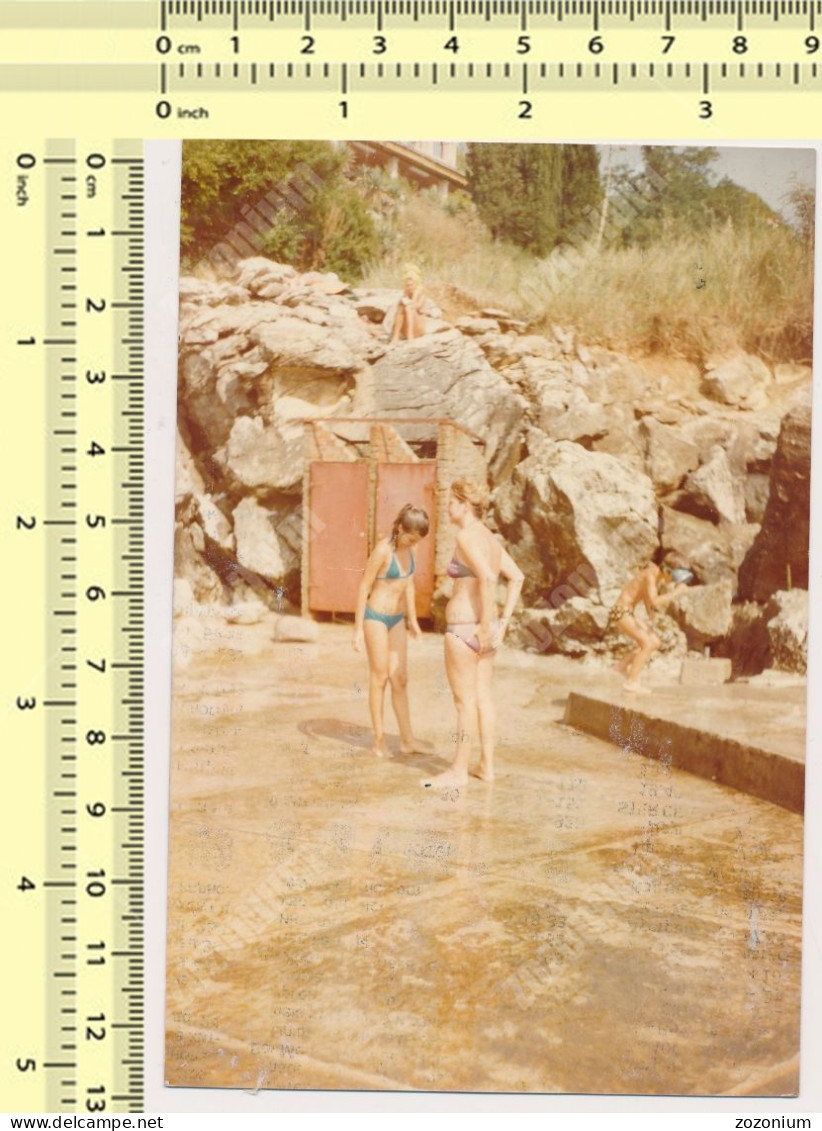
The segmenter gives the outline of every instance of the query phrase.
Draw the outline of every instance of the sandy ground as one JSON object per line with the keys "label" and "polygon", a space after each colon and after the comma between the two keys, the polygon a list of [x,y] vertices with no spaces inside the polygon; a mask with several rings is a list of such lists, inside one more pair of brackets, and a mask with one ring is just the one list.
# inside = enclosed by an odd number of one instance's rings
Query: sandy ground
{"label": "sandy ground", "polygon": [[254,1088],[331,1088],[749,1095],[793,1093],[797,1088],[803,820],[781,808],[570,730],[561,724],[566,692],[611,678],[566,661],[505,651],[496,660],[495,689],[501,717],[496,782],[431,793],[419,787],[419,777],[446,766],[455,717],[444,675],[441,638],[431,635],[410,646],[410,695],[418,732],[439,754],[376,760],[370,752],[365,659],[350,650],[350,627],[323,624],[316,644],[273,644],[269,626],[233,627],[216,620],[178,623],[173,736],[166,1077],[170,1084]]}

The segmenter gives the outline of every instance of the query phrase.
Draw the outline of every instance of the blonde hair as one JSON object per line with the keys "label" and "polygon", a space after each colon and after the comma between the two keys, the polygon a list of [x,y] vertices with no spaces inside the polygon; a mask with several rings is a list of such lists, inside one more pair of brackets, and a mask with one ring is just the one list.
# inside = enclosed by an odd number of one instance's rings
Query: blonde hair
{"label": "blonde hair", "polygon": [[413,263],[406,263],[403,268],[402,275],[403,279],[411,278],[419,285],[422,281],[422,273],[419,267]]}
{"label": "blonde hair", "polygon": [[476,481],[464,478],[459,478],[452,483],[450,489],[453,496],[459,501],[470,505],[476,517],[482,518],[487,510],[489,499],[487,487]]}

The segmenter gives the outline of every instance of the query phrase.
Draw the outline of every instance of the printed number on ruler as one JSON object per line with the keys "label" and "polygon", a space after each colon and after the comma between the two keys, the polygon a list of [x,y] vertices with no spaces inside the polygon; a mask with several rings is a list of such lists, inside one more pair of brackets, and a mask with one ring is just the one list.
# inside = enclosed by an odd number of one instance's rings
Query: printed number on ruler
{"label": "printed number on ruler", "polygon": [[3,961],[6,1010],[16,1023],[3,1033],[0,1067],[10,1111],[107,1111],[142,1110],[143,882],[143,167],[141,143],[61,141],[23,147],[0,146],[0,217],[7,257],[2,296],[6,331],[0,343],[4,372],[14,379],[14,409],[3,417],[2,453],[5,486],[0,539],[11,607],[0,681],[6,707],[3,748],[15,754],[2,822],[5,921],[16,924]]}
{"label": "printed number on ruler", "polygon": [[[490,131],[502,125],[526,137],[566,127],[578,135],[589,121],[602,136],[604,99],[620,93],[619,120],[611,123],[611,134],[668,135],[682,127],[713,131],[721,114],[724,136],[763,134],[773,121],[778,135],[788,112],[794,115],[794,134],[813,136],[822,76],[818,23],[822,0],[219,0],[131,0],[115,4],[92,0],[0,0],[0,92],[26,98],[35,117],[44,106],[59,117],[94,108],[95,118],[151,136],[270,136],[273,108],[290,110],[277,119],[276,133],[362,136],[383,124],[394,137],[403,120],[420,125],[420,96],[437,95],[436,119],[441,136],[475,136],[477,121]],[[294,93],[300,94],[300,114],[292,113]],[[558,122],[556,111],[560,97],[564,111]]]}

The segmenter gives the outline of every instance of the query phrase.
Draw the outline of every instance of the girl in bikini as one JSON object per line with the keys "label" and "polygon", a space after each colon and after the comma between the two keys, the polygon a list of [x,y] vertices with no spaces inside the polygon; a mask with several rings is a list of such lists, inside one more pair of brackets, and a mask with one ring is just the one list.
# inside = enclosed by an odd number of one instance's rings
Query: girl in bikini
{"label": "girl in bikini", "polygon": [[[449,519],[457,528],[456,547],[447,574],[454,579],[452,594],[446,609],[445,661],[447,674],[457,710],[456,755],[450,768],[437,776],[422,780],[422,786],[460,786],[467,782],[475,735],[479,735],[480,761],[474,776],[490,783],[494,777],[495,710],[491,686],[494,654],[504,638],[524,580],[524,575],[483,520],[487,505],[487,491],[481,484],[460,478],[452,484],[449,501]],[[507,591],[502,616],[497,620],[496,593],[499,576],[507,580]]]}
{"label": "girl in bikini", "polygon": [[407,690],[407,644],[406,619],[412,636],[419,639],[421,632],[416,616],[414,581],[415,565],[413,548],[429,531],[429,518],[424,510],[408,504],[402,508],[394,522],[391,535],[378,543],[368,560],[358,594],[353,643],[354,651],[361,651],[366,646],[369,665],[369,704],[374,733],[374,754],[382,758],[389,755],[384,732],[384,695],[386,684],[390,683],[392,704],[400,728],[400,750],[403,755],[426,748],[412,736]]}

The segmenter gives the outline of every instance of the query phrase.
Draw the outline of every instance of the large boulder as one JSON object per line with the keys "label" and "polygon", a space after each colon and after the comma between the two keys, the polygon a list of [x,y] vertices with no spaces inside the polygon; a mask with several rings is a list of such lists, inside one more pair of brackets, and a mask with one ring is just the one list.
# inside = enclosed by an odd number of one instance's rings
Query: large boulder
{"label": "large boulder", "polygon": [[276,400],[268,424],[259,417],[242,416],[235,421],[225,449],[216,455],[238,483],[251,490],[266,490],[293,491],[302,481],[304,466],[304,419],[326,416],[315,404],[295,397],[284,396]]}
{"label": "large boulder", "polygon": [[545,596],[583,568],[599,589],[620,588],[630,574],[649,560],[657,545],[657,511],[652,483],[643,475],[634,473],[613,457],[564,441],[553,443],[534,431],[529,434],[529,456],[515,469],[511,482],[496,494],[497,520],[526,574],[525,600]]}
{"label": "large boulder", "polygon": [[565,407],[558,411],[554,405],[547,405],[544,399],[540,404],[538,426],[550,439],[574,441],[588,447],[596,440],[604,437],[608,431],[608,416],[604,406],[590,402],[581,394]]}
{"label": "large boulder", "polygon": [[688,476],[675,502],[677,508],[713,522],[744,523],[746,518],[744,484],[732,467],[727,453],[724,448],[717,446],[712,450],[709,460]]}
{"label": "large boulder", "polygon": [[262,507],[254,498],[246,497],[234,508],[233,519],[237,550],[236,556],[238,564],[244,569],[270,583],[280,582],[299,568],[299,556],[292,530],[287,533],[281,528],[289,524],[289,515],[285,511]]}
{"label": "large boulder", "polygon": [[177,521],[175,532],[175,577],[185,578],[189,583],[196,601],[207,604],[221,601],[225,593],[220,578],[208,561],[205,537],[201,527],[196,521]]}
{"label": "large boulder", "polygon": [[679,487],[687,474],[699,467],[699,451],[696,445],[682,437],[678,428],[660,422],[654,416],[645,416],[640,425],[640,434],[644,443],[647,474],[658,490],[665,492]]}
{"label": "large boulder", "polygon": [[516,630],[516,641],[524,650],[578,656],[593,653],[600,653],[608,650],[607,630],[609,610],[602,603],[580,596],[572,597],[556,608],[529,608],[524,610],[519,619]]}
{"label": "large boulder", "polygon": [[728,635],[711,650],[713,655],[731,659],[734,678],[757,675],[772,664],[772,656],[766,621],[761,606],[753,602],[743,602],[732,606],[732,624]]}
{"label": "large boulder", "polygon": [[733,357],[720,360],[706,372],[703,378],[703,391],[711,398],[725,404],[744,409],[753,409],[762,406],[766,401],[766,391],[772,380],[771,372],[760,358],[749,354],[739,354]]}
{"label": "large boulder", "polygon": [[665,551],[674,553],[685,560],[699,582],[707,584],[724,580],[732,581],[735,589],[738,569],[760,529],[755,524],[722,524],[718,526],[704,519],[664,506],[660,510],[660,540]]}
{"label": "large boulder", "polygon": [[667,606],[668,615],[684,630],[689,648],[697,651],[727,636],[733,624],[732,611],[733,585],[729,579],[708,585],[694,587],[679,596]]}
{"label": "large boulder", "polygon": [[770,644],[774,667],[779,670],[805,674],[807,669],[808,601],[808,594],[806,590],[795,589],[790,591],[779,591],[774,594],[766,607],[763,615]]}
{"label": "large boulder", "polygon": [[788,413],[783,420],[771,473],[770,490],[761,530],[739,571],[739,596],[763,604],[774,593],[787,586],[807,589],[809,539],[811,410],[809,401]]}
{"label": "large boulder", "polygon": [[270,367],[281,376],[293,375],[301,380],[310,379],[317,376],[341,379],[354,376],[361,363],[349,346],[327,328],[290,315],[273,322],[260,323],[249,334],[250,341],[259,346]]}
{"label": "large boulder", "polygon": [[235,270],[235,280],[238,287],[244,288],[256,296],[264,298],[276,298],[285,292],[292,284],[297,275],[295,268],[289,265],[281,264],[264,257],[253,257],[239,262]]}
{"label": "large boulder", "polygon": [[372,391],[374,416],[431,417],[449,417],[486,441],[486,459],[495,477],[501,478],[517,448],[526,404],[490,365],[474,341],[453,330],[436,336],[401,342],[372,367]]}

